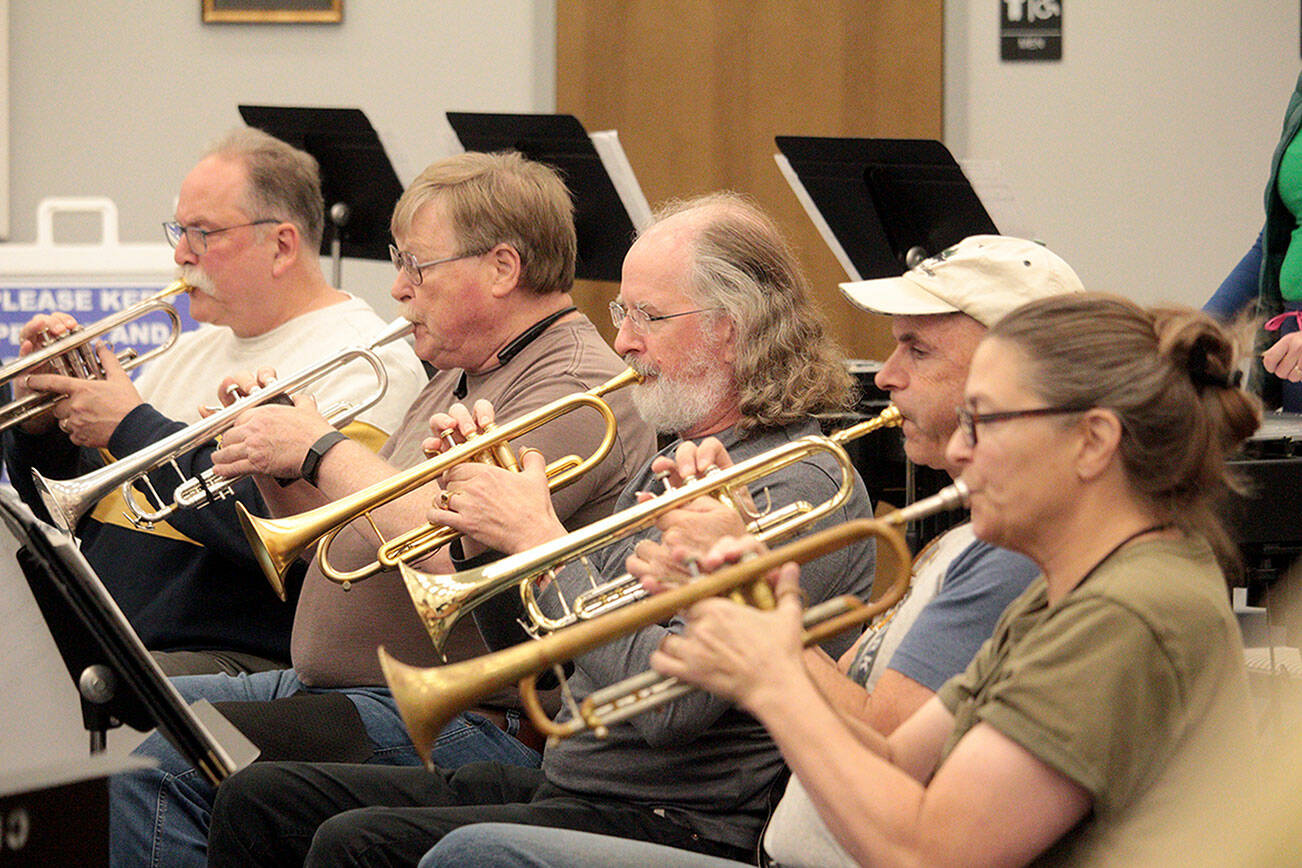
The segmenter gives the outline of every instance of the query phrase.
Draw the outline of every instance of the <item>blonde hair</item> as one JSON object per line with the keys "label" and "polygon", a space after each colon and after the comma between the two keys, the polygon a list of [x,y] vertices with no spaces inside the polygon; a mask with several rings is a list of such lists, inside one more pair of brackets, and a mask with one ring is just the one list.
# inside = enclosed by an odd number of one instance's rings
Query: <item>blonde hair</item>
{"label": "blonde hair", "polygon": [[391,220],[391,230],[395,236],[406,234],[420,208],[435,200],[443,207],[463,252],[486,251],[503,242],[514,248],[521,258],[521,285],[537,294],[569,291],[573,284],[577,244],[574,227],[572,198],[556,170],[512,152],[490,154],[469,152],[433,163],[409,186],[398,201]]}
{"label": "blonde hair", "polygon": [[692,242],[689,292],[702,307],[721,309],[710,315],[730,317],[734,325],[735,379],[742,419],[737,426],[742,433],[757,427],[780,427],[816,413],[844,410],[852,401],[852,381],[839,348],[827,333],[825,320],[810,300],[809,287],[795,257],[774,222],[751,201],[735,193],[723,192],[668,204],[656,213],[656,222],[689,211],[701,211],[704,219]]}
{"label": "blonde hair", "polygon": [[1132,488],[1152,505],[1163,520],[1207,539],[1229,574],[1238,571],[1238,554],[1217,516],[1219,501],[1237,487],[1224,459],[1260,425],[1260,403],[1237,385],[1235,370],[1237,351],[1230,334],[1209,315],[1191,309],[1172,307],[1144,308],[1122,297],[1089,293],[1064,295],[1034,301],[1015,310],[990,329],[989,337],[1010,342],[1027,355],[1026,384],[1051,406],[1090,406],[1110,409],[1122,422],[1119,455]]}

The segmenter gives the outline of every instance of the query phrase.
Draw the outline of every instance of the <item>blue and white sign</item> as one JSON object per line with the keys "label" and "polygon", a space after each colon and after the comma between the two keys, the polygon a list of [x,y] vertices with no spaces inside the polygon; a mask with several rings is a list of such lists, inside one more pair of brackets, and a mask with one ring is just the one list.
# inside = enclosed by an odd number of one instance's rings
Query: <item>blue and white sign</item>
{"label": "blue and white sign", "polygon": [[[0,286],[0,360],[9,361],[18,356],[22,326],[37,314],[58,311],[69,313],[85,327],[127,309],[145,300],[163,288],[165,284],[145,286]],[[135,318],[111,330],[104,338],[119,352],[131,348],[140,355],[166,342],[172,330],[171,320],[163,310],[154,310],[139,318]],[[188,297],[181,293],[167,301],[177,310],[184,331],[196,327],[188,312]]]}

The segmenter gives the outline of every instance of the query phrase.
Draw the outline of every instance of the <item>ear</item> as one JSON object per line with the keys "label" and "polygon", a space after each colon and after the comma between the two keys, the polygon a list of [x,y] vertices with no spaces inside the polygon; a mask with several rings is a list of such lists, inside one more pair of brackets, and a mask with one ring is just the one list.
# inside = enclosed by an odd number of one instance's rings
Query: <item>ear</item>
{"label": "ear", "polygon": [[490,290],[494,298],[503,298],[518,288],[521,275],[521,258],[517,250],[509,244],[500,243],[483,257],[492,270]]}
{"label": "ear", "polygon": [[1113,463],[1116,458],[1122,433],[1122,426],[1118,417],[1110,409],[1094,408],[1085,413],[1079,423],[1080,443],[1076,463],[1077,474],[1083,480],[1091,480],[1103,474]]}
{"label": "ear", "polygon": [[736,347],[737,332],[735,324],[730,317],[724,316],[714,326],[717,335],[721,342],[723,360],[732,368],[735,364],[737,356]]}
{"label": "ear", "polygon": [[273,255],[273,275],[280,278],[299,258],[302,240],[297,227],[293,223],[283,222],[274,227],[275,249]]}

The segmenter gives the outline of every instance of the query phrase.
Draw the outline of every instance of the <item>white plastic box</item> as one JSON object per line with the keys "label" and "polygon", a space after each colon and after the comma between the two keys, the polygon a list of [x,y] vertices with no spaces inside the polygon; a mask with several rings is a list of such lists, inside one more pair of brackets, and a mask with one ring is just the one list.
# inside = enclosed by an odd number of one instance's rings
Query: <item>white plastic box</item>
{"label": "white plastic box", "polygon": [[[119,243],[117,207],[104,197],[44,198],[37,208],[37,236],[35,244],[0,243],[0,357],[7,362],[18,355],[20,329],[35,314],[57,310],[71,314],[85,326],[154,294],[176,278],[171,248],[168,244]],[[107,338],[119,351],[129,347],[141,354],[165,341],[171,327],[165,315],[156,313],[113,330]],[[101,222],[99,243],[60,244],[54,238],[55,215],[74,212],[96,214]],[[186,331],[196,325],[189,315],[187,296],[171,298]]]}

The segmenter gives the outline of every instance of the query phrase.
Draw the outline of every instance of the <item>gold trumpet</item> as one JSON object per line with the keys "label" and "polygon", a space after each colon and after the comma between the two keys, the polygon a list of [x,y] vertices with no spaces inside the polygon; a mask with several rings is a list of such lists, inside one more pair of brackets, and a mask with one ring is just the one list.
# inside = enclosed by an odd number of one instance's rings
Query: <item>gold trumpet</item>
{"label": "gold trumpet", "polygon": [[321,539],[318,562],[324,575],[347,589],[353,583],[391,568],[379,559],[351,571],[340,570],[330,563],[328,554],[331,541],[340,530],[354,519],[365,518],[388,552],[400,551],[403,558],[419,559],[458,537],[450,528],[426,524],[386,543],[369,512],[432,481],[454,466],[469,461],[494,460],[512,467],[515,462],[507,443],[558,417],[582,407],[590,407],[601,415],[605,428],[604,437],[592,454],[583,460],[572,454],[548,465],[549,488],[554,491],[568,484],[596,466],[611,450],[616,436],[616,417],[602,397],[612,391],[640,382],[643,376],[629,369],[597,387],[558,399],[508,423],[490,429],[472,439],[346,497],[305,512],[275,520],[252,516],[240,503],[236,506],[245,534],[262,569],[278,595],[285,600],[284,575],[292,564],[309,546]]}
{"label": "gold trumpet", "polygon": [[715,471],[647,501],[632,506],[564,536],[481,567],[452,574],[425,573],[405,563],[398,565],[416,609],[437,649],[441,651],[455,623],[488,598],[518,585],[531,631],[548,632],[606,613],[644,595],[639,583],[627,574],[586,591],[560,618],[550,618],[542,612],[534,597],[534,579],[560,568],[564,564],[654,525],[663,514],[705,495],[731,500],[731,490],[757,482],[786,467],[824,453],[838,464],[841,480],[835,495],[820,504],[797,503],[755,520],[750,529],[765,542],[781,539],[824,518],[842,506],[852,494],[856,472],[843,444],[877,429],[900,424],[902,415],[891,405],[878,416],[827,436],[807,435],[750,458],[724,470]]}
{"label": "gold trumpet", "polygon": [[[85,327],[78,327],[68,334],[0,367],[0,386],[30,373],[35,373],[37,368],[48,363],[53,373],[86,379],[103,379],[105,374],[93,346],[93,341],[134,320],[155,312],[162,312],[169,317],[171,329],[168,339],[162,344],[140,355],[130,348],[117,354],[121,367],[129,371],[165,352],[174,345],[181,331],[180,317],[175,308],[165,300],[177,294],[194,292],[194,287],[178,279],[160,291],[118,312]],[[0,406],[0,431],[21,424],[50,410],[65,395],[54,393],[36,393]]]}
{"label": "gold trumpet", "polygon": [[805,645],[814,644],[867,621],[894,605],[909,588],[911,557],[898,528],[908,522],[966,504],[967,488],[960,480],[937,494],[876,520],[860,519],[846,522],[596,618],[542,638],[455,664],[423,668],[403,664],[380,647],[378,652],[382,670],[418,753],[429,764],[430,751],[441,730],[461,711],[494,692],[518,682],[524,706],[534,724],[553,738],[562,738],[589,728],[600,737],[609,725],[651,709],[694,688],[648,671],[592,694],[581,703],[574,717],[559,725],[550,720],[537,701],[534,679],[542,672],[631,633],[669,620],[674,614],[705,598],[766,585],[766,574],[789,560],[802,563],[859,540],[874,536],[891,550],[892,580],[886,592],[870,605],[850,596],[835,598],[805,611]]}

